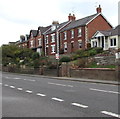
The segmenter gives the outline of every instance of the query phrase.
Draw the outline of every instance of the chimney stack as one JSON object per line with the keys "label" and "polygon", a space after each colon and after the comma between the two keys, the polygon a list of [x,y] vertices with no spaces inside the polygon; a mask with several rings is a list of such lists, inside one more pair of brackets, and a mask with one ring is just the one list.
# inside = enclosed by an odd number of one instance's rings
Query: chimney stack
{"label": "chimney stack", "polygon": [[76,18],[74,13],[72,17],[71,12],[68,17],[68,20],[71,21],[75,20]]}
{"label": "chimney stack", "polygon": [[100,5],[98,5],[100,6],[96,8],[97,13],[101,13],[102,9]]}

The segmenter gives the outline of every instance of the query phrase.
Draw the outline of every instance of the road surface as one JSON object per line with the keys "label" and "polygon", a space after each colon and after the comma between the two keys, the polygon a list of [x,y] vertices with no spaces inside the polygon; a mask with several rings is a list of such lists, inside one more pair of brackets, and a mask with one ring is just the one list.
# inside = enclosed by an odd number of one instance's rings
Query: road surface
{"label": "road surface", "polygon": [[93,83],[81,82],[62,80],[53,79],[49,78],[35,77],[29,75],[23,76],[25,75],[7,73],[3,73],[2,76],[2,82],[0,82],[0,86],[2,87],[2,116],[5,117],[115,117],[120,118],[120,116],[118,110],[118,97],[120,94],[118,91],[118,86],[116,85],[100,84]]}

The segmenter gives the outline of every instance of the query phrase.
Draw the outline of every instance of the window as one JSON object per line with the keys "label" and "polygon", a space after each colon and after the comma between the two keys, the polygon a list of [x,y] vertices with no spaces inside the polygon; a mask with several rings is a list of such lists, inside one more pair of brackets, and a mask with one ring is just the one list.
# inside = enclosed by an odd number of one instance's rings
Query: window
{"label": "window", "polygon": [[81,28],[78,28],[78,36],[80,37],[82,35],[81,30]]}
{"label": "window", "polygon": [[30,41],[30,46],[33,47],[33,41],[34,40]]}
{"label": "window", "polygon": [[79,48],[82,48],[82,40],[79,40],[78,42]]}
{"label": "window", "polygon": [[68,39],[67,38],[67,32],[64,32],[64,40]]}
{"label": "window", "polygon": [[71,30],[71,38],[74,38],[74,30]]}
{"label": "window", "polygon": [[52,43],[55,42],[55,34],[51,34],[51,41]]}
{"label": "window", "polygon": [[50,53],[55,53],[55,45],[51,45],[52,49],[52,52]]}
{"label": "window", "polygon": [[74,47],[74,43],[72,41],[71,43],[71,49],[75,48]]}
{"label": "window", "polygon": [[67,42],[65,42],[64,45],[64,52],[67,52]]}
{"label": "window", "polygon": [[48,44],[48,34],[46,37],[46,44]]}
{"label": "window", "polygon": [[41,46],[42,44],[41,38],[39,38],[38,41],[38,45]]}
{"label": "window", "polygon": [[116,38],[112,38],[114,39],[110,39],[110,46],[116,46]]}

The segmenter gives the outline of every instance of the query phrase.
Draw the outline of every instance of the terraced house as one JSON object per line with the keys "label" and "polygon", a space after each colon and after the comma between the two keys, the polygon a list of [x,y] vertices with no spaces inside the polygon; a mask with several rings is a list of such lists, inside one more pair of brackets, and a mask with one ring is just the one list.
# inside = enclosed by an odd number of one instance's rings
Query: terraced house
{"label": "terraced house", "polygon": [[69,54],[79,49],[87,49],[91,42],[90,41],[90,40],[95,33],[95,32],[104,30],[108,30],[112,29],[112,26],[107,20],[102,13],[102,9],[100,5],[98,6],[100,7],[96,8],[96,13],[86,17],[79,19],[76,20],[76,18],[74,14],[69,14],[68,19],[66,22],[60,23],[57,21],[53,21],[52,25],[50,25],[46,27],[38,27],[38,30],[31,30],[29,35],[28,42],[28,48],[31,48],[36,51],[40,53],[44,52],[44,55],[53,55],[62,53],[63,54]]}

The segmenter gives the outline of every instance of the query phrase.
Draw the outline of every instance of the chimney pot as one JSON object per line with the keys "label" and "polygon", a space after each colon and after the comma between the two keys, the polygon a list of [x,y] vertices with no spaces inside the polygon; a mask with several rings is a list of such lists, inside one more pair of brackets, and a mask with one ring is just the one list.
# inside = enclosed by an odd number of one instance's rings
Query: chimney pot
{"label": "chimney pot", "polygon": [[100,5],[98,5],[100,6],[96,8],[97,13],[101,13],[102,9]]}

